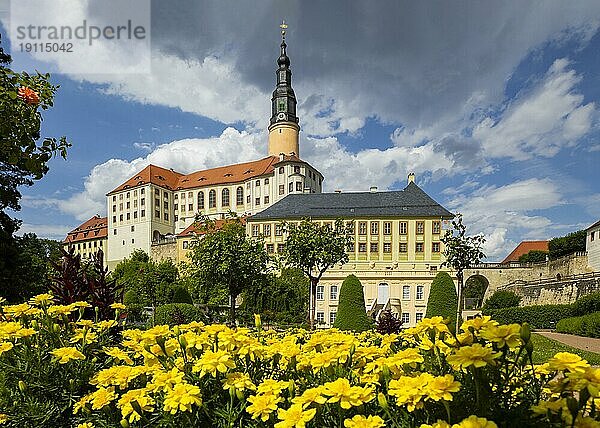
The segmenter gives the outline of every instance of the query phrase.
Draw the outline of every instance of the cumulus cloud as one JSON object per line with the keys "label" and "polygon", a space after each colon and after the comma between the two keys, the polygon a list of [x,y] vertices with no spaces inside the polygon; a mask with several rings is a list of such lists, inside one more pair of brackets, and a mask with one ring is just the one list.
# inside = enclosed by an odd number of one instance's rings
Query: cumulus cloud
{"label": "cumulus cloud", "polygon": [[184,139],[161,145],[145,157],[140,157],[130,161],[121,159],[111,159],[94,167],[84,181],[84,188],[65,199],[54,197],[24,197],[22,205],[35,208],[55,208],[64,213],[72,215],[79,220],[84,221],[96,214],[106,215],[106,194],[150,164],[173,169],[179,172],[188,173],[193,171],[262,158],[266,152],[266,138],[264,134],[243,132],[227,127],[220,136],[203,139]]}
{"label": "cumulus cloud", "polygon": [[548,217],[538,214],[539,211],[564,204],[564,197],[558,185],[549,179],[542,179],[534,178],[515,182],[503,186],[483,185],[472,191],[467,191],[455,196],[448,202],[447,207],[454,212],[460,212],[464,215],[465,221],[469,226],[469,234],[483,233],[486,237],[486,254],[489,260],[498,260],[503,258],[516,243],[508,237],[508,231],[511,236],[519,236],[523,239],[547,239],[553,226],[551,221]]}
{"label": "cumulus cloud", "polygon": [[552,157],[558,153],[561,148],[571,146],[590,130],[593,118],[597,113],[594,103],[583,104],[584,96],[576,92],[575,87],[582,78],[573,70],[568,68],[569,64],[566,59],[557,59],[550,68],[541,83],[528,94],[516,99],[507,107],[498,120],[487,117],[473,129],[473,137],[481,142],[486,155],[492,157],[506,157],[518,160],[524,160],[537,156]]}

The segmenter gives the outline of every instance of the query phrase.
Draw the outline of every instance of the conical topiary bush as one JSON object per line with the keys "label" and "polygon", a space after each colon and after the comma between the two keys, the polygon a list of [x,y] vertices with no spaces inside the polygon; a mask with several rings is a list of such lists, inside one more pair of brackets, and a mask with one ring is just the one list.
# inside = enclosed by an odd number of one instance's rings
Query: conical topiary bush
{"label": "conical topiary bush", "polygon": [[450,275],[446,272],[442,271],[437,274],[432,283],[427,304],[426,317],[442,316],[445,319],[450,319],[448,326],[451,330],[455,330],[458,299],[455,285]]}
{"label": "conical topiary bush", "polygon": [[340,290],[338,308],[335,321],[333,327],[338,328],[341,330],[364,331],[372,328],[372,323],[366,313],[364,294],[362,285],[359,279],[354,275],[349,275],[344,281]]}

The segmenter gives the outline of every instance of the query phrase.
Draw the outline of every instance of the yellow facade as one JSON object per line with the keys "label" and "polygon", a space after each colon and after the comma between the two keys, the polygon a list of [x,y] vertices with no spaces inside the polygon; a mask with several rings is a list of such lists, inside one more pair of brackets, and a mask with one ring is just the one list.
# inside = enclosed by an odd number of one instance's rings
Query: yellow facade
{"label": "yellow facade", "polygon": [[294,154],[294,155],[299,156],[299,125],[292,122],[277,122],[269,127],[269,138],[268,147],[270,156],[278,156],[282,153],[288,155]]}
{"label": "yellow facade", "polygon": [[104,254],[103,259],[104,264],[106,265],[106,258],[107,244],[108,240],[107,237],[103,237],[103,238],[91,239],[74,242],[67,242],[63,243],[63,247],[67,252],[70,246],[74,248],[74,253],[80,255],[83,260],[91,260],[93,255],[99,250],[102,250]]}
{"label": "yellow facade", "polygon": [[[424,316],[431,283],[439,270],[443,261],[443,244],[440,239],[444,222],[441,218],[424,217],[420,218],[387,218],[363,217],[345,221],[354,227],[354,248],[349,253],[349,262],[342,266],[336,266],[328,270],[320,281],[317,291],[316,314],[321,327],[330,327],[335,318],[341,284],[348,275],[353,274],[360,279],[364,287],[365,301],[369,315],[376,317],[383,309],[390,309],[404,319],[404,326],[412,326]],[[280,229],[280,220],[258,221],[249,218],[246,231],[251,236],[264,238],[267,251],[275,255],[283,251],[286,236]],[[312,220],[324,224],[333,223],[333,219],[313,218]]]}

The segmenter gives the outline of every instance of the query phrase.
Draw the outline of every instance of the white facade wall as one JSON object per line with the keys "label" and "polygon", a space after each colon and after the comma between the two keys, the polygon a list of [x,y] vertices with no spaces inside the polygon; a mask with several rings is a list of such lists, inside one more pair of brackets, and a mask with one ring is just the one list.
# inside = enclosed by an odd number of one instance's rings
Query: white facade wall
{"label": "white facade wall", "polygon": [[586,248],[588,256],[588,265],[595,271],[600,271],[600,224],[587,230],[586,243]]}

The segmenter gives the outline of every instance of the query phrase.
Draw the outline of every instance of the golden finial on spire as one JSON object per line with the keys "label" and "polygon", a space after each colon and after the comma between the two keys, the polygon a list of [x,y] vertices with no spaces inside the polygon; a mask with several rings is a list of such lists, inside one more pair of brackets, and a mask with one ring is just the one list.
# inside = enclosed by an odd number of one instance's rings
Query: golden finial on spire
{"label": "golden finial on spire", "polygon": [[285,20],[282,20],[282,23],[280,25],[281,30],[282,40],[285,41],[286,30],[288,27],[288,26],[285,22]]}

